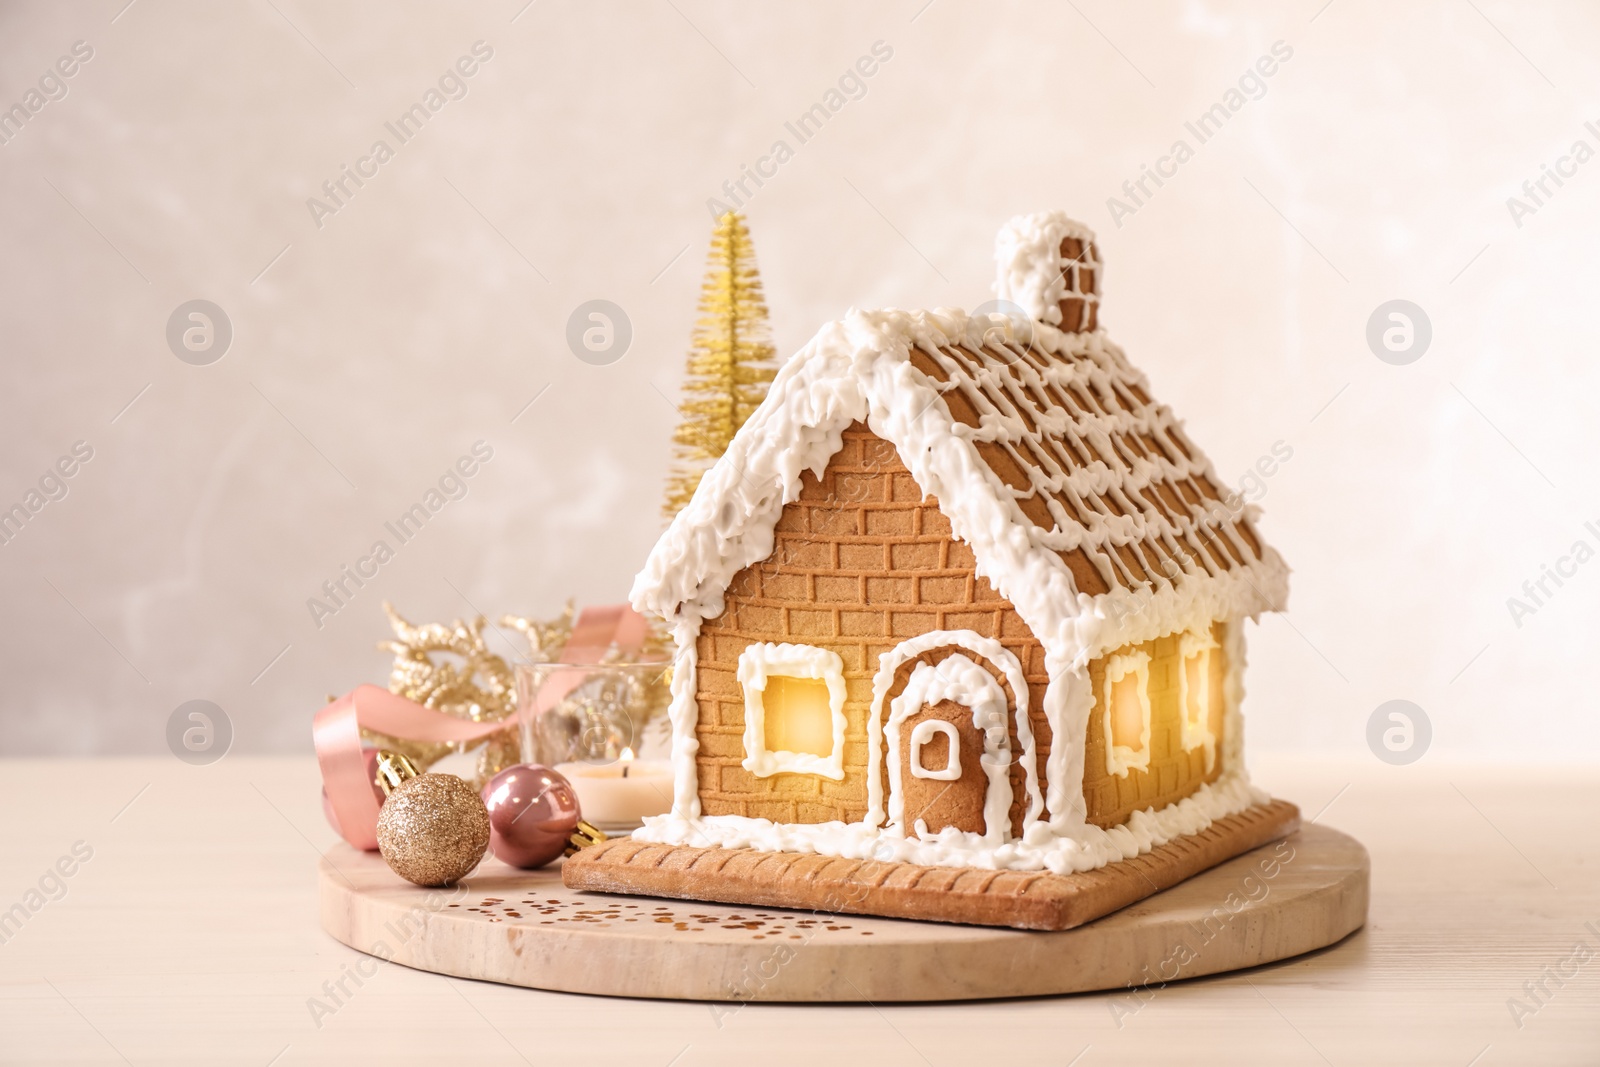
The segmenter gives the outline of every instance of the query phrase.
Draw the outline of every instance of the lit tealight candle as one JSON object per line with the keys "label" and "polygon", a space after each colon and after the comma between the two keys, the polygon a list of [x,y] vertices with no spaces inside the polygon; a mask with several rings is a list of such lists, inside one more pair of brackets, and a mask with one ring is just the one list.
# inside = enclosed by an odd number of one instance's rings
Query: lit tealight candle
{"label": "lit tealight candle", "polygon": [[625,750],[622,759],[606,765],[578,762],[558,764],[555,769],[569,780],[578,797],[583,819],[605,831],[626,831],[640,827],[644,818],[669,812],[672,803],[673,785],[671,766],[668,761],[635,759]]}

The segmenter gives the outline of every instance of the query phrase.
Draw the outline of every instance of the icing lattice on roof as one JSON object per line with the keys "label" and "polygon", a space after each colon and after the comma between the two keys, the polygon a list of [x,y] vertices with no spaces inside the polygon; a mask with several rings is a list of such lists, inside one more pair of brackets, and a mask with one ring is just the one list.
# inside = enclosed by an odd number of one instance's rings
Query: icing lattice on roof
{"label": "icing lattice on roof", "polygon": [[[820,476],[841,445],[841,430],[859,419],[892,444],[924,493],[937,499],[956,536],[971,546],[979,569],[1016,608],[1055,660],[1080,662],[1122,644],[1150,639],[1207,620],[1283,608],[1288,569],[1252,528],[1250,509],[1228,501],[1207,458],[1187,437],[1170,409],[1153,401],[1147,381],[1101,329],[1065,332],[1036,319],[1028,339],[1002,316],[973,317],[953,309],[925,311],[855,311],[823,328],[780,372],[767,397],[660,540],[632,589],[635,606],[674,618],[720,615],[724,591],[738,571],[771,555],[775,525],[785,504],[797,498],[804,469]],[[1003,268],[1000,293],[1030,299],[1029,313],[1093,319],[1098,308],[1098,262],[1089,233],[1041,224],[1026,242],[1019,219],[1001,237],[1044,262],[1047,244],[1077,243],[1054,269],[1072,280],[1054,286],[1034,268],[1019,268],[1009,284]]]}

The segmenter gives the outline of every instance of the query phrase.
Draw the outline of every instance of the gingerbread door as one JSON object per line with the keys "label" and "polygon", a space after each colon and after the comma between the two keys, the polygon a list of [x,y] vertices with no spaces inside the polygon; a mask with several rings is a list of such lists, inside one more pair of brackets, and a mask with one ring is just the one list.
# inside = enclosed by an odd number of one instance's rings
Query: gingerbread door
{"label": "gingerbread door", "polygon": [[934,665],[923,663],[916,666],[904,691],[893,700],[885,731],[889,761],[889,815],[891,827],[907,836],[929,838],[951,829],[997,842],[1008,838],[1010,801],[1008,711],[1005,693],[991,675],[966,655],[951,654]]}

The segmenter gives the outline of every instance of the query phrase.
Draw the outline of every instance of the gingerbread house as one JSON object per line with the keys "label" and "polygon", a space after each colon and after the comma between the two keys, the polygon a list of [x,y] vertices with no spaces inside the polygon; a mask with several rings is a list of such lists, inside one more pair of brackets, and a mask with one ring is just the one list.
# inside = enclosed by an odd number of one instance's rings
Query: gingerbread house
{"label": "gingerbread house", "polygon": [[674,806],[629,839],[569,860],[569,883],[592,888],[1044,928],[1071,926],[1293,829],[1298,813],[1251,786],[1243,763],[1241,714],[1246,619],[1285,606],[1288,569],[1255,530],[1252,516],[1099,324],[1101,265],[1092,232],[1058,212],[1012,219],[997,240],[999,314],[857,309],[825,327],[780,372],[763,402],[660,540],[633,587],[634,604],[669,621],[677,643],[672,703]]}

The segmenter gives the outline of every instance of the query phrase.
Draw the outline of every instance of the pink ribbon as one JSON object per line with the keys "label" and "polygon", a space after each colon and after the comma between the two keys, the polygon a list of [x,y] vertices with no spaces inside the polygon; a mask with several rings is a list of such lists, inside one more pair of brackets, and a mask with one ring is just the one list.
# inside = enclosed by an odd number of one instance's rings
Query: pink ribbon
{"label": "pink ribbon", "polygon": [[324,784],[338,820],[342,835],[355,848],[371,851],[377,848],[376,825],[380,805],[366,774],[366,762],[361,749],[361,728],[420,742],[462,743],[483,739],[508,727],[515,719],[476,723],[431,709],[374,685],[364,684],[318,710],[313,720],[313,737]]}
{"label": "pink ribbon", "polygon": [[[583,665],[597,665],[613,643],[631,657],[642,646],[646,631],[645,618],[626,604],[584,609],[578,617],[571,636],[562,651],[560,659],[564,664]],[[588,676],[589,672],[581,669],[563,670],[557,669],[550,674],[535,696],[532,714],[536,716],[553,708]]]}
{"label": "pink ribbon", "polygon": [[[460,744],[481,740],[521,722],[534,709],[520,708],[516,717],[490,722],[474,722],[429,708],[374,685],[363,684],[315,712],[312,737],[324,783],[344,839],[355,848],[369,851],[377,849],[376,824],[380,805],[367,774],[361,743],[361,729],[419,742]],[[642,645],[646,620],[625,604],[584,609],[561,656],[570,663],[596,663],[613,643],[631,653]],[[542,687],[535,704],[542,709],[550,707],[580,682],[586,672],[559,672]],[[560,687],[552,699],[545,695]]]}

